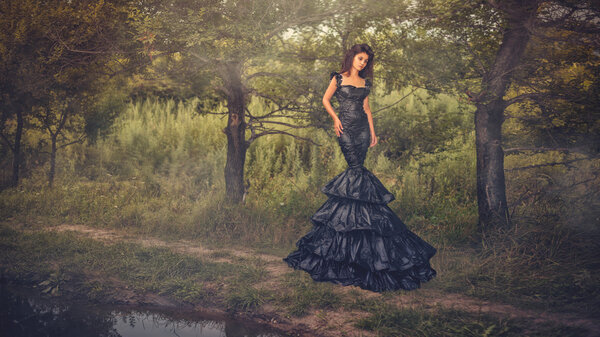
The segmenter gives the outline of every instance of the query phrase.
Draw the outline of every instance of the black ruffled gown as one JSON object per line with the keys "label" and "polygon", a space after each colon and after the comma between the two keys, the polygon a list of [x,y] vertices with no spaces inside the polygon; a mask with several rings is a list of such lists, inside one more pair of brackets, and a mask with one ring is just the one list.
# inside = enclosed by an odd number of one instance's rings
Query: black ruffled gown
{"label": "black ruffled gown", "polygon": [[320,190],[329,197],[311,218],[314,227],[295,244],[299,248],[283,259],[290,267],[307,271],[314,280],[321,282],[327,281],[343,285],[353,285],[376,292],[391,291],[400,289],[411,290],[419,288],[422,282],[426,282],[436,276],[436,271],[430,266],[429,259],[438,251],[410,230],[386,204],[394,200],[395,196],[386,189],[377,177],[363,166],[371,138],[367,116],[364,112],[363,105],[364,98],[369,94],[371,83],[367,78],[364,87],[357,87],[350,85],[342,85],[342,75],[332,71],[331,77],[335,76],[337,80],[337,88],[335,95],[339,102],[339,113],[343,128],[343,132],[338,141],[349,167],[331,180]]}

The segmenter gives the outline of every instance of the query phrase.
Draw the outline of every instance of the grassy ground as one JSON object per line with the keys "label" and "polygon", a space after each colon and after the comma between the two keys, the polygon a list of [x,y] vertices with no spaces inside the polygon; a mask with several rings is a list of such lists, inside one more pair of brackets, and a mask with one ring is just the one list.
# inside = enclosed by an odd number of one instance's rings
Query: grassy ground
{"label": "grassy ground", "polygon": [[[416,292],[399,291],[376,294],[353,287],[341,287],[326,283],[316,283],[305,273],[288,269],[279,256],[262,254],[252,250],[210,249],[196,242],[165,241],[112,231],[100,231],[87,227],[68,227],[68,231],[55,227],[11,225],[5,223],[0,228],[0,264],[3,274],[10,279],[40,285],[40,290],[51,295],[61,296],[63,289],[100,302],[113,301],[128,290],[138,294],[157,294],[181,303],[219,308],[232,312],[246,312],[256,316],[269,315],[283,331],[292,332],[297,326],[307,326],[318,335],[318,330],[325,335],[353,336],[358,334],[385,336],[584,336],[586,323],[570,324],[568,316],[555,315],[539,321],[540,312],[528,311],[529,305],[516,305],[500,310],[492,310],[488,302],[480,302],[478,311],[461,296],[445,302],[435,302],[451,293],[444,294],[445,272]],[[451,259],[453,254],[445,252],[446,258]]]}
{"label": "grassy ground", "polygon": [[[520,220],[511,230],[489,234],[478,243],[473,240],[458,242],[453,238],[458,235],[452,228],[447,232],[435,224],[421,225],[422,218],[415,216],[406,222],[412,230],[439,249],[431,263],[441,276],[435,286],[445,291],[460,293],[486,300],[541,310],[578,312],[597,315],[600,299],[598,264],[600,252],[598,234],[578,231],[564,226],[545,228],[545,224]],[[293,250],[295,241],[310,229],[310,222],[298,220],[310,215],[300,215],[280,218],[277,211],[265,210],[253,205],[239,207],[226,205],[216,192],[212,198],[178,204],[167,196],[155,198],[136,193],[136,183],[126,181],[107,183],[79,183],[53,189],[41,187],[34,194],[35,186],[24,184],[21,190],[3,191],[0,203],[7,208],[14,205],[7,219],[14,223],[22,223],[37,229],[64,224],[83,224],[94,229],[114,229],[142,237],[150,236],[164,240],[192,240],[212,249],[245,247],[254,251],[283,257]],[[325,200],[325,196],[306,196],[305,204],[314,202],[313,210]],[[455,224],[445,219],[446,224]]]}

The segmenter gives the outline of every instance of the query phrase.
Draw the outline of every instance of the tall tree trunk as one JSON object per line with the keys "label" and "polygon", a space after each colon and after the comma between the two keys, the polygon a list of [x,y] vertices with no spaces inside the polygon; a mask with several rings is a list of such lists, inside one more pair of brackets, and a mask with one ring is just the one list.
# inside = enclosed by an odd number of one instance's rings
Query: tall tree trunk
{"label": "tall tree trunk", "polygon": [[510,221],[507,205],[503,160],[504,156],[501,144],[502,140],[501,136],[502,114],[503,109],[497,106],[502,104],[497,102],[478,106],[475,115],[476,136],[477,168],[477,189],[479,220],[479,226],[482,231],[487,228],[499,225],[508,225]]}
{"label": "tall tree trunk", "polygon": [[512,72],[519,63],[528,43],[530,37],[525,25],[535,11],[534,6],[528,6],[526,1],[518,8],[513,7],[509,9],[508,25],[504,33],[502,43],[490,70],[482,80],[482,98],[478,99],[475,115],[477,166],[477,187],[479,222],[479,230],[484,231],[488,228],[496,226],[509,226],[510,221],[506,198],[506,190],[503,160],[502,137],[501,130],[506,106],[503,98],[511,82]]}
{"label": "tall tree trunk", "polygon": [[20,164],[21,158],[21,153],[20,148],[22,135],[23,125],[23,114],[21,110],[19,105],[15,111],[17,118],[17,128],[15,134],[15,139],[13,149],[13,172],[11,182],[11,186],[15,187],[18,185]]}
{"label": "tall tree trunk", "polygon": [[56,158],[57,147],[56,145],[58,133],[55,133],[51,135],[51,151],[50,164],[50,168],[48,176],[49,180],[48,183],[49,183],[49,187],[52,187],[55,174]]}
{"label": "tall tree trunk", "polygon": [[51,125],[46,125],[50,133],[51,139],[51,147],[50,170],[48,175],[49,181],[49,187],[52,187],[55,175],[56,162],[57,148],[57,138],[59,134],[61,134],[63,127],[64,127],[72,107],[73,102],[69,101],[68,107],[63,110],[62,109],[60,121],[57,127],[55,132],[51,132]]}
{"label": "tall tree trunk", "polygon": [[227,95],[228,113],[228,119],[227,126],[224,130],[228,140],[227,149],[227,156],[225,170],[226,194],[228,199],[234,203],[241,202],[245,191],[243,183],[244,173],[244,168],[247,145],[245,138],[246,123],[245,122],[245,102],[244,91],[241,80],[241,63],[227,63],[221,70]]}

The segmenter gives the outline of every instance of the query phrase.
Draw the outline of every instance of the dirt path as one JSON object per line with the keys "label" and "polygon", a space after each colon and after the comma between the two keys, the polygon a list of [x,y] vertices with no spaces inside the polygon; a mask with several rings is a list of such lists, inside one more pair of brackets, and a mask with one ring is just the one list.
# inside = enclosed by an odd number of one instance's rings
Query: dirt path
{"label": "dirt path", "polygon": [[[594,320],[578,317],[572,314],[544,312],[518,308],[512,305],[490,302],[456,293],[445,293],[435,289],[425,288],[402,294],[402,296],[382,298],[382,294],[371,292],[354,286],[340,287],[333,288],[336,293],[342,295],[352,291],[366,298],[379,298],[399,307],[424,308],[428,309],[440,306],[475,313],[486,313],[494,316],[526,319],[535,324],[556,323],[574,327],[582,327],[589,330],[589,336],[600,336],[600,324]],[[176,252],[195,256],[209,261],[235,263],[230,256],[246,258],[256,258],[262,261],[266,270],[270,275],[267,282],[262,282],[260,286],[270,289],[282,289],[282,277],[291,270],[280,256],[257,253],[249,250],[233,249],[223,249],[215,250],[204,247],[197,242],[183,240],[169,242],[154,238],[142,238],[113,230],[99,229],[78,225],[63,224],[45,229],[53,231],[73,231],[83,236],[106,242],[124,241],[138,243],[144,246],[169,248]],[[297,333],[302,330],[304,336],[308,336],[307,332],[314,336],[375,336],[375,334],[355,328],[352,324],[354,320],[369,315],[365,312],[340,310],[336,312],[313,310],[306,316],[286,318],[280,316],[275,308],[269,305],[265,305],[249,318],[261,321],[283,331]],[[165,299],[154,299],[159,304]]]}

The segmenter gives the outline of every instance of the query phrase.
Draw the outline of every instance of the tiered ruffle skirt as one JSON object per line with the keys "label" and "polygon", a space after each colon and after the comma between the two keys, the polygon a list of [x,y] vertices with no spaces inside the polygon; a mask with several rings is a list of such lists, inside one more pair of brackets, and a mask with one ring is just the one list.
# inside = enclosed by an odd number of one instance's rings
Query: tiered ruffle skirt
{"label": "tiered ruffle skirt", "polygon": [[430,265],[429,261],[435,254],[437,250],[410,230],[386,204],[395,199],[394,195],[387,190],[375,175],[363,166],[348,168],[328,182],[321,190],[329,199],[321,206],[311,218],[314,227],[296,243],[297,249],[283,259],[290,267],[308,272],[313,280],[320,282],[331,282],[343,285],[354,285],[367,290],[378,292],[400,290],[411,290],[420,288],[422,282],[427,282],[436,276],[436,272]]}

